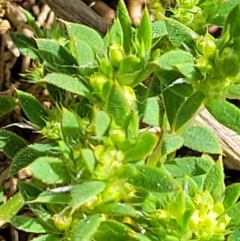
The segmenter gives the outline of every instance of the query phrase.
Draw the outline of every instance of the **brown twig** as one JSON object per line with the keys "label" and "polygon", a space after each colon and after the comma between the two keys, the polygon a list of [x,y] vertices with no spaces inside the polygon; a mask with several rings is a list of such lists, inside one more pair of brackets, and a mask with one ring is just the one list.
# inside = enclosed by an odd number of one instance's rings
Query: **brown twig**
{"label": "brown twig", "polygon": [[61,18],[67,21],[84,24],[93,28],[103,35],[108,31],[109,25],[106,20],[105,20],[96,13],[89,7],[83,2],[80,0],[67,0],[69,1],[61,0],[44,0],[55,13],[57,17]]}

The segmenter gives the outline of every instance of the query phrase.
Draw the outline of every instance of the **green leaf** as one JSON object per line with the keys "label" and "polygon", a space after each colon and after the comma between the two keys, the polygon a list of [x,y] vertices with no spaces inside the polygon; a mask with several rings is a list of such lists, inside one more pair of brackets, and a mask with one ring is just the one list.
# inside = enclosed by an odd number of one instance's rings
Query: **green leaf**
{"label": "green leaf", "polygon": [[75,225],[73,226],[70,239],[72,240],[70,241],[79,241],[79,239],[80,237],[82,241],[89,241],[93,240],[92,237],[95,233],[100,225],[102,221],[101,215],[99,214],[95,214],[90,216],[80,221]]}
{"label": "green leaf", "polygon": [[238,3],[229,13],[226,20],[224,27],[224,32],[229,31],[231,38],[239,38],[240,36],[238,30],[240,27],[240,3]]}
{"label": "green leaf", "polygon": [[165,166],[174,178],[181,178],[185,176],[186,175],[191,177],[198,176],[205,174],[211,169],[214,164],[214,161],[210,159],[206,159],[198,157],[187,157],[183,158],[176,158],[172,160],[165,163]]}
{"label": "green leaf", "polygon": [[234,229],[230,235],[228,237],[227,241],[239,241],[240,235],[240,229],[239,225],[236,229],[235,227]]}
{"label": "green leaf", "polygon": [[228,15],[229,15],[230,11],[240,2],[239,0],[232,0],[230,1],[225,1],[221,3],[219,7],[218,12],[217,14],[213,16],[213,18],[209,20],[209,23],[222,27],[223,27]]}
{"label": "green leaf", "polygon": [[22,195],[25,200],[29,200],[32,199],[37,198],[37,197],[42,191],[43,190],[30,183],[23,181],[19,181],[18,179],[18,187]]}
{"label": "green leaf", "polygon": [[34,177],[42,181],[43,183],[52,184],[67,182],[71,179],[70,178],[68,170],[62,160],[61,160],[57,158],[44,156],[45,157],[39,157],[28,166]]}
{"label": "green leaf", "polygon": [[180,49],[174,49],[176,50],[171,50],[161,55],[155,63],[162,69],[167,70],[178,70],[178,68],[177,67],[184,64],[188,64],[190,66],[194,66],[194,59],[192,55],[190,53]]}
{"label": "green leaf", "polygon": [[19,100],[20,104],[24,112],[30,121],[35,125],[39,127],[44,127],[46,124],[44,120],[48,115],[47,111],[43,108],[42,104],[32,95],[28,93],[18,90],[17,89],[17,93]]}
{"label": "green leaf", "polygon": [[95,163],[96,163],[94,154],[92,150],[90,149],[81,149],[82,158],[87,168],[90,173],[93,173],[95,167]]}
{"label": "green leaf", "polygon": [[123,0],[120,0],[118,3],[117,12],[117,16],[120,21],[122,27],[123,33],[123,44],[124,48],[127,53],[130,52],[131,47],[132,43],[132,34],[131,21],[129,16],[128,11],[125,4]]}
{"label": "green leaf", "polygon": [[177,113],[175,123],[175,130],[177,130],[179,129],[194,117],[201,105],[205,97],[203,93],[199,91],[194,93],[182,104]]}
{"label": "green leaf", "polygon": [[169,134],[165,135],[162,141],[162,151],[161,149],[162,155],[167,155],[176,151],[182,147],[184,142],[183,138],[181,136],[172,134]]}
{"label": "green leaf", "polygon": [[47,74],[44,79],[47,83],[54,85],[60,88],[68,91],[80,95],[78,96],[89,97],[91,96],[91,94],[88,88],[83,84],[79,78],[70,76],[65,74],[55,73],[49,73],[51,74]]}
{"label": "green leaf", "polygon": [[141,45],[142,41],[143,42],[145,47],[145,51],[146,51],[145,55],[149,55],[150,53],[151,48],[152,44],[152,28],[149,13],[146,7],[144,10],[144,14],[143,14],[141,22],[137,30],[137,37]]}
{"label": "green leaf", "polygon": [[221,146],[217,138],[213,132],[209,129],[205,127],[196,125],[190,125],[183,131],[182,136],[184,140],[184,145],[189,148],[196,151],[201,152],[215,154],[221,154],[222,150],[221,151]]}
{"label": "green leaf", "polygon": [[0,206],[0,227],[9,221],[12,217],[16,215],[25,204],[24,200],[20,192],[19,192],[16,194],[7,201],[7,202]]}
{"label": "green leaf", "polygon": [[71,39],[75,40],[76,39],[84,41],[90,45],[95,51],[96,52],[100,52],[103,50],[104,44],[104,43],[101,37],[98,33],[98,32],[91,28],[87,26],[80,24],[75,23],[65,22],[68,33]]}
{"label": "green leaf", "polygon": [[97,111],[95,115],[95,123],[96,121],[95,125],[96,125],[95,129],[96,137],[99,139],[103,137],[109,127],[111,119],[110,118],[106,112],[99,110],[101,111]]}
{"label": "green leaf", "polygon": [[16,32],[12,32],[11,35],[11,37],[14,43],[19,50],[23,55],[27,55],[31,57],[30,58],[34,59],[38,59],[40,57],[38,57],[36,49],[37,49],[37,45],[34,39],[32,38],[28,38],[26,35],[17,33]]}
{"label": "green leaf", "polygon": [[94,236],[94,240],[98,241],[107,240],[124,241],[128,240],[135,241],[150,241],[150,239],[146,236],[140,233],[136,232],[128,226],[121,223],[117,221],[108,219],[108,220],[104,222],[100,225],[99,230]]}
{"label": "green leaf", "polygon": [[239,215],[240,217],[240,202],[237,202],[226,210],[226,214],[228,214],[231,218],[230,222],[228,226],[229,227],[234,227],[234,228],[238,225],[240,224]]}
{"label": "green leaf", "polygon": [[135,145],[128,150],[125,154],[125,159],[128,161],[138,161],[146,158],[154,149],[158,141],[158,139],[157,135],[154,134],[149,132],[143,132],[139,137]]}
{"label": "green leaf", "polygon": [[29,203],[44,203],[57,204],[61,204],[66,205],[70,203],[71,199],[70,195],[67,193],[54,193],[50,191],[45,191],[41,193],[37,198],[33,200],[28,202]]}
{"label": "green leaf", "polygon": [[116,124],[122,126],[124,122],[124,121],[130,112],[130,107],[128,102],[124,94],[124,89],[116,82],[115,82],[111,89],[108,99],[106,107],[108,113],[112,115],[112,116],[116,122]]}
{"label": "green leaf", "polygon": [[194,42],[194,38],[195,39],[199,36],[190,28],[189,28],[184,24],[177,21],[172,18],[166,18],[165,20],[165,24],[168,35],[168,37],[172,44],[177,47],[185,47],[184,44],[188,46],[188,47],[193,46]]}
{"label": "green leaf", "polygon": [[124,35],[122,27],[119,19],[117,18],[114,22],[109,31],[109,32],[107,36],[109,37],[109,45],[115,43],[119,43],[117,44],[123,45],[123,37]]}
{"label": "green leaf", "polygon": [[62,237],[52,234],[48,234],[46,235],[42,235],[31,240],[34,241],[61,241],[62,239]]}
{"label": "green leaf", "polygon": [[188,84],[184,83],[180,84],[174,84],[167,87],[163,92],[164,104],[165,106],[168,119],[169,122],[171,127],[173,126],[177,113],[178,110],[187,97],[189,97],[192,93],[193,89],[191,88],[193,87]]}
{"label": "green leaf", "polygon": [[209,190],[212,195],[216,203],[217,202],[218,202],[223,198],[225,186],[224,183],[224,175],[222,161],[220,160],[218,160],[215,165],[213,165],[211,169],[208,172],[205,179],[204,186],[204,190]]}
{"label": "green leaf", "polygon": [[154,21],[152,24],[152,38],[154,39],[158,39],[159,41],[162,37],[167,35],[168,33],[166,27],[165,21],[163,20],[156,20],[158,21]]}
{"label": "green leaf", "polygon": [[122,203],[109,203],[104,205],[98,206],[95,208],[99,211],[98,212],[104,213],[111,216],[121,216],[136,217],[137,215],[137,214],[136,210],[132,207],[126,204]]}
{"label": "green leaf", "polygon": [[93,181],[89,182],[85,182],[81,184],[72,186],[71,194],[72,198],[71,206],[75,208],[76,209],[81,206],[85,203],[89,201],[94,197],[100,193],[105,189],[106,185],[104,182],[100,181]]}
{"label": "green leaf", "polygon": [[37,24],[36,20],[31,13],[23,8],[21,8],[21,10],[26,18],[27,22],[27,23],[31,28],[33,31],[35,35],[35,36],[39,37],[43,37],[43,30],[41,29],[40,28]]}
{"label": "green leaf", "polygon": [[139,119],[138,112],[136,111],[132,111],[128,117],[127,118],[124,126],[127,131],[127,136],[129,139],[133,139],[136,140],[138,138],[139,134]]}
{"label": "green leaf", "polygon": [[15,98],[6,96],[0,96],[0,101],[1,105],[0,110],[0,117],[8,113],[14,109],[17,104],[17,102]]}
{"label": "green leaf", "polygon": [[158,192],[162,193],[175,191],[181,187],[178,184],[168,172],[163,169],[157,168],[155,167],[145,166],[140,165],[136,167],[138,171],[134,176],[129,177],[128,182],[129,182],[137,188],[152,192]]}
{"label": "green leaf", "polygon": [[157,97],[149,97],[151,98],[147,98],[143,103],[139,102],[138,105],[138,109],[140,117],[141,115],[141,120],[145,123],[152,126],[161,126],[163,119],[163,114],[162,109],[160,106],[160,105],[159,101]]}
{"label": "green leaf", "polygon": [[79,68],[80,66],[79,70],[80,74],[85,75],[87,75],[91,73],[89,69],[93,67],[95,60],[95,54],[93,48],[86,42],[80,39],[75,39],[73,43],[74,43],[75,50],[76,54],[76,58],[78,62]]}
{"label": "green leaf", "polygon": [[67,142],[67,143],[72,144],[78,143],[80,137],[82,133],[82,129],[80,125],[80,118],[74,113],[65,108],[62,107],[62,111],[61,112],[62,116],[61,121],[61,129],[63,136],[64,140],[68,141]]}
{"label": "green leaf", "polygon": [[65,68],[67,66],[71,69],[72,67],[77,65],[76,59],[69,53],[67,49],[66,49],[57,42],[57,40],[53,39],[45,39],[41,38],[43,39],[37,39],[37,44],[39,49],[38,52],[43,59],[51,65],[52,65],[61,71],[61,68]]}
{"label": "green leaf", "polygon": [[224,200],[223,202],[225,209],[226,209],[230,207],[239,200],[240,194],[240,183],[236,183],[232,184],[226,187],[225,192]]}
{"label": "green leaf", "polygon": [[227,98],[236,99],[240,99],[240,84],[236,84],[234,85],[230,85],[227,89]]}
{"label": "green leaf", "polygon": [[12,132],[1,129],[0,130],[0,151],[1,151],[7,156],[11,158],[15,158],[14,157],[18,151],[26,147],[27,145],[27,143],[21,138],[14,133]]}
{"label": "green leaf", "polygon": [[134,55],[128,55],[128,56],[124,58],[121,62],[120,66],[116,72],[116,76],[117,80],[120,84],[121,85],[132,85],[143,69],[143,67],[142,63],[140,59]]}
{"label": "green leaf", "polygon": [[216,120],[220,122],[220,123],[233,130],[240,134],[240,112],[239,108],[238,108],[232,104],[224,100],[218,99],[211,99],[205,102],[205,106],[207,109]]}
{"label": "green leaf", "polygon": [[27,166],[39,157],[51,154],[58,150],[53,145],[47,144],[36,143],[32,145],[30,145],[21,150],[15,155],[12,163],[10,167],[10,173],[13,175],[17,173],[18,171]]}
{"label": "green leaf", "polygon": [[42,224],[37,221],[39,220],[30,217],[22,216],[16,216],[12,218],[11,219],[10,221],[11,225],[12,225],[19,230],[26,231],[24,232],[37,233],[46,233],[46,230]]}

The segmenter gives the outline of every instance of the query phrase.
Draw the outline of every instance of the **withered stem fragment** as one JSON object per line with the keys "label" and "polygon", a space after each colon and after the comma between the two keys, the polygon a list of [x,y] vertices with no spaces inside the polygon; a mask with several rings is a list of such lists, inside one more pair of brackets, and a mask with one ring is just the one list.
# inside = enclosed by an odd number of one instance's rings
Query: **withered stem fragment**
{"label": "withered stem fragment", "polygon": [[106,20],[101,17],[83,2],[80,0],[67,0],[69,1],[61,0],[44,0],[55,13],[57,17],[61,18],[64,20],[77,23],[81,23],[91,27],[98,31],[100,34],[104,35],[107,31],[109,27],[109,25]]}

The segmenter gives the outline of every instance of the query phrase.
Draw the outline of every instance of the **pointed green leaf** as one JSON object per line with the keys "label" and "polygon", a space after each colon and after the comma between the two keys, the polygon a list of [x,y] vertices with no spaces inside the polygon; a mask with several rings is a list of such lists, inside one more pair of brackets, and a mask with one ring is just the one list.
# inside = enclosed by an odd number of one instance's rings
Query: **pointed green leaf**
{"label": "pointed green leaf", "polygon": [[125,4],[123,0],[120,0],[118,3],[117,12],[117,16],[120,21],[122,27],[123,33],[123,44],[124,48],[127,53],[130,51],[132,43],[132,34],[131,21],[129,16],[128,11]]}
{"label": "pointed green leaf", "polygon": [[142,189],[147,191],[164,193],[167,192],[171,192],[176,190],[180,188],[178,184],[170,174],[162,169],[154,167],[146,166],[139,166],[141,165],[137,166],[138,172],[133,176],[129,177],[128,182],[129,182],[137,188]]}
{"label": "pointed green leaf", "polygon": [[93,173],[95,166],[96,160],[95,162],[95,157],[92,150],[90,149],[81,149],[82,158],[87,168],[90,173]]}
{"label": "pointed green leaf", "polygon": [[124,35],[121,24],[118,18],[114,21],[114,22],[110,29],[108,34],[109,40],[109,44],[118,43],[118,44],[123,45],[123,35]]}
{"label": "pointed green leaf", "polygon": [[61,121],[61,129],[63,136],[64,140],[66,140],[69,144],[73,143],[71,144],[77,143],[82,133],[82,129],[80,125],[80,118],[74,113],[65,108],[62,107],[62,111],[61,112],[62,116]]}
{"label": "pointed green leaf", "polygon": [[145,102],[141,103],[139,101],[138,106],[139,115],[141,116],[141,120],[145,123],[152,126],[161,126],[163,119],[163,114],[162,109],[160,106],[160,105],[159,101],[157,97],[149,97]]}
{"label": "pointed green leaf", "polygon": [[99,228],[99,232],[96,233],[96,235],[94,235],[94,240],[99,241],[105,240],[124,241],[130,240],[133,241],[151,241],[148,237],[143,234],[139,233],[141,232],[136,232],[131,228],[129,226],[122,223],[114,220],[108,219],[107,221],[103,222]]}
{"label": "pointed green leaf", "polygon": [[8,113],[14,109],[17,103],[16,99],[12,97],[4,96],[0,96],[0,117]]}
{"label": "pointed green leaf", "polygon": [[216,202],[220,201],[223,197],[225,187],[224,182],[224,178],[223,165],[221,160],[218,160],[215,165],[212,166],[212,167],[207,174],[204,183],[204,190],[209,190],[212,195],[215,201]]}
{"label": "pointed green leaf", "polygon": [[232,184],[226,187],[224,200],[223,203],[225,208],[229,208],[230,207],[239,200],[240,196],[240,183],[235,183],[233,184]]}
{"label": "pointed green leaf", "polygon": [[162,151],[161,149],[162,155],[167,155],[176,151],[182,147],[184,142],[183,138],[181,136],[172,134],[168,134],[164,136],[162,143]]}
{"label": "pointed green leaf", "polygon": [[24,200],[20,192],[19,192],[12,197],[5,203],[0,206],[0,227],[9,221],[12,217],[16,215],[25,204]]}
{"label": "pointed green leaf", "polygon": [[157,39],[159,40],[164,36],[168,34],[166,27],[165,21],[163,20],[156,20],[158,21],[154,21],[152,24],[152,37],[153,39]]}
{"label": "pointed green leaf", "polygon": [[24,112],[30,121],[35,125],[40,127],[44,127],[46,123],[45,122],[44,120],[48,115],[47,111],[43,108],[42,104],[32,95],[28,93],[18,90],[17,91],[17,92],[20,104]]}
{"label": "pointed green leaf", "polygon": [[91,94],[88,88],[82,83],[80,79],[76,77],[72,77],[68,75],[64,74],[54,73],[49,73],[51,74],[47,74],[44,79],[46,82],[56,86],[60,88],[68,91],[79,95],[84,97],[88,97],[92,95]]}
{"label": "pointed green leaf", "polygon": [[21,10],[26,18],[27,22],[28,25],[30,26],[34,33],[36,37],[41,38],[39,37],[43,37],[43,31],[37,24],[36,20],[31,13],[23,8],[21,8]]}
{"label": "pointed green leaf", "polygon": [[110,203],[108,204],[102,205],[97,207],[97,210],[102,213],[112,216],[121,216],[136,217],[137,215],[137,214],[136,210],[132,207],[123,203]]}
{"label": "pointed green leaf", "polygon": [[158,141],[158,139],[157,135],[147,132],[143,132],[139,137],[139,138],[134,146],[130,148],[130,150],[126,152],[125,156],[126,160],[131,161],[138,161],[146,158],[154,149]]}
{"label": "pointed green leaf", "polygon": [[191,95],[182,105],[179,109],[177,113],[175,124],[175,130],[177,130],[179,129],[194,117],[201,105],[205,97],[203,93],[199,91]]}
{"label": "pointed green leaf", "polygon": [[11,158],[15,158],[14,157],[18,151],[19,151],[27,146],[27,143],[21,138],[14,133],[12,132],[1,129],[0,130],[0,151],[1,151],[7,156]]}
{"label": "pointed green leaf", "polygon": [[98,138],[102,138],[106,132],[109,127],[110,123],[110,118],[106,112],[99,110],[101,111],[97,111],[95,117],[95,121],[96,121],[95,125],[96,125],[95,129],[96,137]]}
{"label": "pointed green leaf", "polygon": [[54,147],[53,145],[47,144],[36,143],[32,145],[30,145],[21,150],[15,155],[12,163],[10,167],[10,172],[12,175],[17,173],[18,171],[27,166],[39,157],[44,156],[49,154],[53,154],[56,151],[58,151],[58,148]]}
{"label": "pointed green leaf", "polygon": [[240,134],[240,112],[239,108],[238,108],[232,104],[224,100],[218,99],[211,99],[207,101],[206,100],[205,106],[207,109],[216,120],[220,122],[220,123],[233,130]]}
{"label": "pointed green leaf", "polygon": [[81,184],[73,186],[71,192],[72,199],[71,206],[75,208],[77,208],[81,206],[85,203],[90,200],[94,197],[100,193],[104,190],[106,185],[104,182],[100,181],[93,181],[89,182],[85,182]]}
{"label": "pointed green leaf", "polygon": [[226,20],[224,27],[224,32],[227,31],[231,32],[230,33],[231,38],[239,38],[240,36],[238,29],[240,28],[240,3],[238,3],[229,13]]}
{"label": "pointed green leaf", "polygon": [[189,28],[184,24],[177,21],[172,18],[165,18],[165,23],[168,35],[168,37],[172,44],[177,47],[183,47],[183,44],[188,45],[189,47],[193,45],[194,43],[194,39],[195,39],[199,36],[190,28]]}
{"label": "pointed green leaf", "polygon": [[222,150],[221,151],[221,146],[217,138],[213,132],[209,129],[205,127],[196,125],[190,125],[183,131],[182,136],[184,140],[184,145],[189,148],[196,151],[201,152],[215,154],[221,154]]}
{"label": "pointed green leaf", "polygon": [[79,237],[82,241],[89,241],[93,240],[92,237],[97,230],[100,225],[102,221],[101,215],[99,214],[95,214],[90,216],[80,221],[75,225],[73,227],[71,233],[71,238],[70,236],[71,241],[79,241]]}
{"label": "pointed green leaf", "polygon": [[22,195],[25,200],[30,200],[36,198],[37,198],[37,197],[42,191],[43,190],[37,187],[31,183],[30,183],[23,181],[18,180],[18,187]]}
{"label": "pointed green leaf", "polygon": [[217,14],[213,16],[213,18],[209,20],[209,23],[216,25],[220,27],[223,27],[226,20],[230,12],[236,5],[240,3],[240,1],[238,0],[232,0],[230,1],[225,1],[221,3],[219,7],[218,12]]}
{"label": "pointed green leaf", "polygon": [[229,98],[236,99],[240,99],[240,84],[236,84],[234,85],[230,85],[227,89],[227,97]]}
{"label": "pointed green leaf", "polygon": [[238,228],[234,228],[234,232],[233,230],[232,233],[228,236],[227,241],[239,241],[240,237],[240,226],[236,227]]}
{"label": "pointed green leaf", "polygon": [[150,52],[152,44],[152,29],[150,17],[147,8],[145,8],[144,11],[144,13],[140,24],[137,30],[137,37],[140,43],[143,42],[145,46],[145,51],[146,51],[145,55],[148,55]]}
{"label": "pointed green leaf", "polygon": [[[67,49],[66,49],[57,42],[57,40],[53,39],[45,39],[41,38],[43,39],[39,39],[35,40],[37,41],[38,49],[41,51],[38,51],[41,57],[50,64],[57,66],[55,67],[62,65],[65,67],[65,66],[69,66],[69,67],[78,65],[77,64],[76,59],[69,53]],[[53,58],[53,60],[56,62],[51,61],[51,54]],[[60,69],[62,68],[61,66]]]}
{"label": "pointed green leaf", "polygon": [[73,43],[75,48],[76,56],[78,62],[79,68],[80,66],[79,70],[80,74],[87,75],[90,73],[90,68],[92,68],[94,64],[95,60],[95,54],[93,48],[86,42],[80,39],[75,39]]}
{"label": "pointed green leaf", "polygon": [[37,45],[34,39],[32,38],[28,38],[26,35],[14,32],[12,32],[11,35],[11,37],[14,43],[21,53],[24,55],[30,56],[32,59],[36,59],[39,58],[37,54],[36,48],[37,50]]}
{"label": "pointed green leaf", "polygon": [[70,178],[68,170],[62,160],[61,160],[57,158],[44,156],[45,157],[39,157],[28,166],[29,169],[32,173],[35,178],[40,180],[44,183],[51,184],[55,184],[60,183],[67,182],[71,179]]}
{"label": "pointed green leaf", "polygon": [[176,70],[178,65],[181,64],[189,64],[193,66],[194,66],[194,59],[192,55],[190,53],[180,49],[175,49],[177,50],[171,50],[167,52],[160,56],[156,62],[156,63],[161,69],[168,70]]}
{"label": "pointed green leaf", "polygon": [[29,217],[23,216],[16,216],[12,218],[11,219],[10,221],[11,225],[12,225],[19,230],[20,230],[31,233],[46,233],[46,229],[44,227],[37,219]]}
{"label": "pointed green leaf", "polygon": [[165,106],[168,119],[168,121],[169,121],[171,128],[174,123],[177,113],[177,112],[181,105],[185,100],[185,99],[191,95],[193,90],[191,85],[184,83],[181,84],[177,84],[169,86],[163,91],[164,104]]}
{"label": "pointed green leaf", "polygon": [[227,226],[231,227],[235,227],[240,224],[239,215],[240,217],[240,202],[237,202],[226,210],[226,214],[228,214],[229,215],[231,219],[229,225]]}
{"label": "pointed green leaf", "polygon": [[102,39],[98,32],[91,28],[87,26],[75,23],[65,22],[68,33],[71,39],[72,37],[73,41],[74,39],[78,39],[84,41],[90,45],[96,52],[100,52],[103,50],[104,44]]}
{"label": "pointed green leaf", "polygon": [[54,193],[50,191],[45,191],[41,193],[37,198],[33,200],[28,202],[29,203],[42,203],[59,204],[66,205],[70,203],[71,199],[70,195],[67,193]]}
{"label": "pointed green leaf", "polygon": [[138,138],[139,134],[139,119],[138,112],[136,111],[132,111],[128,117],[127,118],[124,126],[124,130],[125,128],[127,131],[127,136],[129,139],[133,139],[136,140]]}
{"label": "pointed green leaf", "polygon": [[130,108],[129,103],[124,93],[124,89],[117,83],[115,82],[113,86],[109,95],[106,108],[109,114],[111,114],[114,119],[118,125],[122,126],[124,122],[124,121],[130,112]]}
{"label": "pointed green leaf", "polygon": [[184,177],[186,175],[191,177],[206,174],[211,168],[214,164],[214,161],[210,159],[206,159],[198,157],[186,157],[184,158],[176,158],[172,160],[165,163],[165,166],[170,173],[171,173],[173,177],[178,178]]}

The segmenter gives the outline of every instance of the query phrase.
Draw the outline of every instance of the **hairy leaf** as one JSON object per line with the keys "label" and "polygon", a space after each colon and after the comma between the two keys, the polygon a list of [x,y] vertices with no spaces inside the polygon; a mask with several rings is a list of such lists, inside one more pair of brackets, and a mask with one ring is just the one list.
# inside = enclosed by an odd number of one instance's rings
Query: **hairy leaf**
{"label": "hairy leaf", "polygon": [[0,130],[0,151],[1,151],[7,156],[11,158],[14,158],[17,152],[26,147],[27,145],[27,143],[21,138],[14,133],[12,132],[1,129]]}

